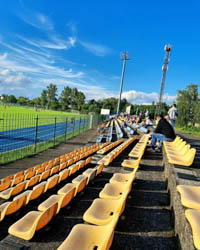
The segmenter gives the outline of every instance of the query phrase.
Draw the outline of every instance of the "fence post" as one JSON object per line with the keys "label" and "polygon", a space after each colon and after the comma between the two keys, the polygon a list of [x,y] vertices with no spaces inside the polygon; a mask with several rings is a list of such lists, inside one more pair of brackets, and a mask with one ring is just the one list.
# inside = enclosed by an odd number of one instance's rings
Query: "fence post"
{"label": "fence post", "polygon": [[54,130],[54,145],[52,146],[55,146],[55,142],[56,134],[56,117],[55,117]]}
{"label": "fence post", "polygon": [[81,118],[80,116],[79,123],[79,134],[80,136],[80,132],[81,122]]}
{"label": "fence post", "polygon": [[83,131],[84,133],[85,125],[85,118],[84,116],[83,123]]}
{"label": "fence post", "polygon": [[75,122],[75,118],[72,118],[73,122],[73,128],[72,135],[74,138],[74,132]]}
{"label": "fence post", "polygon": [[35,130],[35,134],[34,147],[34,153],[36,153],[37,144],[37,140],[38,128],[38,114],[37,117],[34,119],[36,119]]}
{"label": "fence post", "polygon": [[68,118],[66,117],[65,130],[65,143],[66,143],[67,129],[68,129],[67,125],[68,127]]}

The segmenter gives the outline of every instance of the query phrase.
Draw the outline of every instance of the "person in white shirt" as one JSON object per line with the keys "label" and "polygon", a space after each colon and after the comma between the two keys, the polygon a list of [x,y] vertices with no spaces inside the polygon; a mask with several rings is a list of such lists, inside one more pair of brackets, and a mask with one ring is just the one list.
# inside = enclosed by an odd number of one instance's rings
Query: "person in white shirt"
{"label": "person in white shirt", "polygon": [[176,107],[176,104],[173,104],[171,108],[169,109],[168,114],[169,120],[173,128],[174,128],[176,120],[178,115],[178,111]]}

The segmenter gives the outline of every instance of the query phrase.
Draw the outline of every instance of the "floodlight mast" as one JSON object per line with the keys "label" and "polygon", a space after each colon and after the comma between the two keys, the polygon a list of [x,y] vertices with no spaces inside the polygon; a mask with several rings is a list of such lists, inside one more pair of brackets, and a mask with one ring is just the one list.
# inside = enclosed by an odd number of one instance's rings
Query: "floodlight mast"
{"label": "floodlight mast", "polygon": [[165,45],[164,49],[166,52],[166,53],[163,66],[162,65],[162,70],[163,72],[161,84],[160,89],[159,101],[158,101],[155,113],[155,115],[154,120],[156,117],[156,115],[161,113],[162,107],[162,103],[164,90],[164,86],[166,77],[166,73],[168,69],[169,57],[170,53],[172,50],[172,46],[170,45]]}
{"label": "floodlight mast", "polygon": [[122,74],[121,77],[120,92],[118,102],[117,110],[117,114],[119,114],[119,113],[121,98],[122,91],[123,85],[124,76],[126,63],[127,60],[130,60],[130,57],[128,56],[128,52],[124,51],[126,52],[121,52],[120,55],[120,59],[123,60]]}

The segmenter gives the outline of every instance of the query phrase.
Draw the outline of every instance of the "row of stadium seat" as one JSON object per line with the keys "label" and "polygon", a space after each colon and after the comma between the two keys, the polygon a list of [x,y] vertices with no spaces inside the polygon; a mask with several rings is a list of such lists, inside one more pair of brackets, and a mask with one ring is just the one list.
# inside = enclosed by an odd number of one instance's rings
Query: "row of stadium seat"
{"label": "row of stadium seat", "polygon": [[114,120],[115,126],[117,137],[118,140],[123,137],[123,133],[119,125],[116,120],[117,119]]}
{"label": "row of stadium seat", "polygon": [[114,147],[118,145],[125,140],[122,139],[120,139],[116,141],[112,143],[111,143],[105,147],[97,151],[97,154],[104,154],[105,153]]}
{"label": "row of stadium seat", "polygon": [[121,129],[122,127],[123,129],[126,133],[129,138],[132,137],[133,133],[134,135],[134,131],[130,126],[129,128],[128,123],[126,127],[124,125],[121,119],[117,119],[117,121],[120,125]]}
{"label": "row of stadium seat", "polygon": [[[49,161],[50,162],[44,162],[44,163],[28,169],[24,171],[19,172],[14,175],[6,177],[3,179],[1,184],[0,185],[0,191],[3,191],[24,181],[33,178],[33,177],[42,173],[50,169],[52,169],[50,173],[51,176],[53,174],[59,171],[57,169],[61,166],[57,164],[62,164],[62,166],[60,170],[65,168],[67,166],[71,165],[79,160],[84,158],[100,149],[101,149],[107,145],[107,143],[105,143],[100,146],[97,144],[92,145],[92,146],[87,148],[85,147],[61,156]],[[1,194],[0,192],[0,196],[1,198]]]}
{"label": "row of stadium seat", "polygon": [[195,247],[198,249],[200,249],[200,186],[179,185],[178,184],[177,188],[177,189],[181,196],[181,202],[184,207],[188,208],[190,208],[185,210],[185,216],[189,222],[191,226],[192,230],[193,238]]}
{"label": "row of stadium seat", "polygon": [[138,167],[138,166],[145,151],[146,147],[149,137],[148,135],[143,135],[139,141],[134,147],[129,154],[129,158],[130,157],[135,159],[132,159],[124,160],[121,165],[124,167],[133,168]]}
{"label": "row of stadium seat", "polygon": [[169,163],[179,165],[187,166],[191,166],[194,160],[196,152],[196,149],[194,148],[190,148],[191,146],[184,141],[179,137],[177,136],[173,142],[169,142],[165,141],[163,143],[167,157]]}
{"label": "row of stadium seat", "polygon": [[58,250],[82,250],[95,249],[102,250],[109,249],[112,243],[114,235],[114,230],[121,214],[123,213],[128,195],[131,190],[133,181],[134,181],[136,175],[137,167],[129,174],[115,173],[109,181],[109,183],[105,185],[103,189],[99,194],[99,198],[94,200],[92,204],[84,214],[83,219],[85,222],[93,225],[78,224],[73,227],[70,233],[63,243],[59,246]]}
{"label": "row of stadium seat", "polygon": [[[88,157],[85,161],[81,161],[81,164],[78,163],[74,166],[77,166],[75,171],[74,169],[70,168],[65,169],[60,172],[60,173],[50,177],[45,181],[33,187],[33,189],[29,190],[28,190],[17,196],[13,199],[13,201],[6,202],[1,205],[0,206],[0,221],[2,221],[3,220],[5,216],[15,213],[17,211],[23,206],[28,205],[29,201],[34,200],[41,196],[43,194],[49,189],[51,189],[61,182],[67,179],[67,177],[73,174],[80,169],[87,165],[91,162],[91,157]],[[16,192],[19,193],[26,189],[26,187],[22,182],[18,188],[18,186],[14,187],[12,191],[10,191],[9,195],[13,195],[13,193],[16,194]],[[87,169],[85,175],[87,175],[91,180],[92,171],[87,171],[92,169]]]}
{"label": "row of stadium seat", "polygon": [[91,176],[91,171],[88,176],[88,170],[92,170],[93,174],[93,178],[99,174],[100,174],[104,166],[102,163],[93,169],[87,169],[83,174],[78,176],[69,183],[60,189],[58,191],[56,195],[52,195],[38,206],[38,211],[32,211],[28,213],[22,218],[14,224],[10,226],[8,230],[10,234],[15,236],[26,240],[30,240],[34,235],[36,231],[41,229],[48,224],[53,217],[54,216],[59,213],[60,209],[66,206],[77,194],[83,190],[88,183]]}
{"label": "row of stadium seat", "polygon": [[132,137],[134,138],[130,138],[126,140],[120,145],[113,150],[107,155],[102,158],[102,159],[98,161],[98,165],[99,164],[103,163],[105,165],[109,165],[123,150],[129,146],[132,142],[136,140],[136,137]]}

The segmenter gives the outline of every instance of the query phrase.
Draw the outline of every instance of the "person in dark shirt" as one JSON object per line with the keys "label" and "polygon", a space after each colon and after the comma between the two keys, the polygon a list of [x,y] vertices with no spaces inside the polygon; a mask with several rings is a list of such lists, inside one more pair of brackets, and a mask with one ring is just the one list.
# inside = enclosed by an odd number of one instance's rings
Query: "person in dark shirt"
{"label": "person in dark shirt", "polygon": [[155,151],[156,145],[157,140],[159,142],[158,151],[161,151],[162,146],[162,142],[165,141],[172,141],[174,140],[176,136],[173,128],[169,122],[160,114],[158,115],[157,116],[157,126],[155,130],[153,131],[152,135],[151,144],[152,142],[152,147],[151,151]]}

